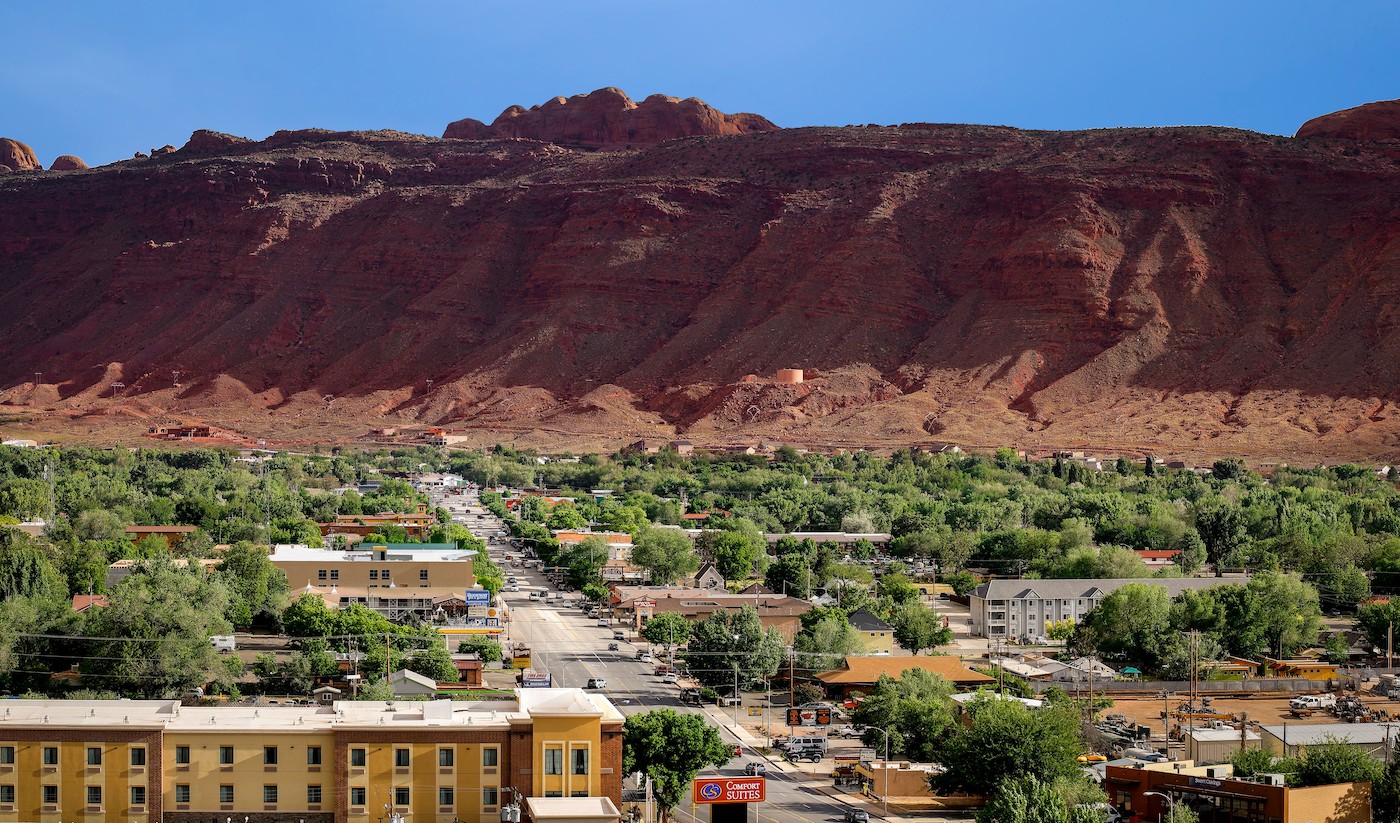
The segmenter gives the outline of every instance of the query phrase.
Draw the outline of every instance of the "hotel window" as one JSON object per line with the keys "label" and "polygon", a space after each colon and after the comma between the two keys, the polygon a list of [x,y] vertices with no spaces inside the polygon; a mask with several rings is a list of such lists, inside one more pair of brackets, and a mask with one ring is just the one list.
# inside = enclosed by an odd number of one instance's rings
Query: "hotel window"
{"label": "hotel window", "polygon": [[15,746],[0,746],[0,764],[9,765],[13,765],[15,761]]}
{"label": "hotel window", "polygon": [[440,787],[439,792],[438,806],[450,806],[454,805],[454,792],[453,788],[447,787]]}
{"label": "hotel window", "polygon": [[563,774],[562,767],[563,753],[562,748],[555,747],[545,748],[545,775],[559,775]]}
{"label": "hotel window", "polygon": [[429,570],[425,569],[421,569],[419,572],[419,579],[422,581],[427,581],[429,578]]}
{"label": "hotel window", "polygon": [[265,746],[264,749],[263,761],[265,765],[277,765],[278,761],[278,748],[275,746]]}
{"label": "hotel window", "polygon": [[306,761],[308,765],[313,765],[318,766],[322,764],[322,750],[320,746],[308,746],[306,750]]}
{"label": "hotel window", "polygon": [[232,765],[234,761],[234,748],[231,746],[221,746],[219,750],[219,763],[222,765]]}
{"label": "hotel window", "polygon": [[369,580],[377,580],[379,579],[378,575],[378,571],[374,569],[369,569]]}
{"label": "hotel window", "polygon": [[15,785],[0,785],[0,804],[11,804],[15,803]]}
{"label": "hotel window", "polygon": [[385,580],[390,579],[390,569],[386,568],[381,570],[381,578]]}
{"label": "hotel window", "polygon": [[410,791],[408,787],[394,787],[394,798],[393,805],[398,806],[407,806],[411,805]]}
{"label": "hotel window", "polygon": [[58,748],[53,746],[43,747],[42,761],[44,766],[54,766],[58,764]]}
{"label": "hotel window", "polygon": [[146,766],[146,749],[143,747],[135,747],[130,749],[130,766]]}
{"label": "hotel window", "polygon": [[492,768],[497,767],[499,750],[494,748],[483,748],[482,753],[482,764],[484,768]]}
{"label": "hotel window", "polygon": [[571,792],[571,797],[588,797],[589,795],[587,790],[576,790]]}
{"label": "hotel window", "polygon": [[278,801],[278,785],[264,785],[264,798],[263,802],[266,804],[276,804]]}
{"label": "hotel window", "polygon": [[174,799],[176,803],[190,803],[190,786],[187,784],[176,784],[174,788]]}
{"label": "hotel window", "polygon": [[317,573],[318,580],[327,580],[327,571],[324,569],[320,569]]}
{"label": "hotel window", "polygon": [[144,806],[146,803],[146,786],[131,786],[130,790],[131,806]]}
{"label": "hotel window", "polygon": [[366,796],[367,790],[363,787],[352,787],[350,790],[350,800],[349,802],[351,806],[364,806],[366,803]]}
{"label": "hotel window", "polygon": [[561,791],[545,791],[545,797],[562,797],[563,795]]}
{"label": "hotel window", "polygon": [[340,576],[340,569],[330,569],[330,578],[332,581],[339,580]]}
{"label": "hotel window", "polygon": [[88,747],[86,750],[86,761],[88,766],[100,766],[102,763],[102,749],[99,747]]}
{"label": "hotel window", "polygon": [[498,789],[494,787],[487,787],[482,789],[482,805],[486,807],[494,807],[498,805]]}
{"label": "hotel window", "polygon": [[366,750],[362,748],[355,748],[350,750],[350,765],[353,767],[364,767],[366,764]]}
{"label": "hotel window", "polygon": [[588,775],[588,751],[585,749],[574,749],[572,752],[572,775]]}
{"label": "hotel window", "polygon": [[190,746],[175,746],[175,763],[178,765],[188,765],[190,762]]}
{"label": "hotel window", "polygon": [[439,767],[450,767],[454,766],[454,750],[450,748],[441,748],[439,751]]}
{"label": "hotel window", "polygon": [[307,801],[308,805],[319,805],[322,801],[322,789],[320,785],[309,785],[307,788]]}
{"label": "hotel window", "polygon": [[396,768],[406,768],[410,766],[410,750],[405,748],[396,748],[394,751],[394,760]]}
{"label": "hotel window", "polygon": [[222,804],[230,804],[234,803],[234,786],[225,784],[219,786],[219,802]]}
{"label": "hotel window", "polygon": [[58,804],[59,794],[57,785],[44,785],[42,789],[43,804]]}
{"label": "hotel window", "polygon": [[102,802],[102,786],[86,786],[86,804],[92,806],[100,806]]}

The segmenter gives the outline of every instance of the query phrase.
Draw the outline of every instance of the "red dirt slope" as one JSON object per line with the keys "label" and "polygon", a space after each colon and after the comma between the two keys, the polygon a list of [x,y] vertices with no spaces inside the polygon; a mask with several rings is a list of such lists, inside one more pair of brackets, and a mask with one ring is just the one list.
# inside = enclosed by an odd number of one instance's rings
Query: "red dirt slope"
{"label": "red dirt slope", "polygon": [[[168,416],[203,419],[231,430],[308,439],[343,437],[376,425],[430,424],[518,435],[522,440],[614,444],[636,435],[880,445],[940,438],[970,444],[1150,449],[1159,454],[1247,454],[1327,459],[1395,456],[1400,438],[1400,151],[1388,143],[1285,138],[1212,127],[1053,132],[911,123],[900,127],[810,128],[687,138],[602,154],[542,141],[441,139],[397,133],[281,132],[260,143],[204,132],[178,152],[72,174],[36,172],[0,176],[0,402],[54,430],[96,439]],[[797,386],[742,379],[802,367],[817,376]]]}

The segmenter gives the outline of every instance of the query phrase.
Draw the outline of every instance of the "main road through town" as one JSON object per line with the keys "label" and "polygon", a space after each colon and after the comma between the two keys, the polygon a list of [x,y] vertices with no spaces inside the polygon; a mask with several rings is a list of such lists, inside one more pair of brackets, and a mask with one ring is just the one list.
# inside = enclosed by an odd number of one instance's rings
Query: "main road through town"
{"label": "main road through town", "polygon": [[[502,525],[473,499],[464,506],[459,497],[454,500],[453,519],[488,541],[488,552],[508,576],[516,579],[517,592],[508,584],[502,594],[510,617],[506,643],[525,643],[531,650],[533,667],[550,671],[555,686],[584,688],[590,679],[606,681],[602,691],[625,715],[662,707],[705,714],[712,724],[720,727],[725,741],[738,742],[732,726],[733,710],[681,704],[678,685],[665,682],[653,672],[656,664],[639,661],[637,651],[652,647],[630,631],[630,627],[614,624],[601,625],[577,606],[563,605],[578,599],[577,592],[548,602],[539,598],[554,590],[540,570],[512,564],[510,557],[521,558],[520,550],[496,535]],[[742,776],[749,762],[767,764],[767,801],[750,807],[759,823],[839,823],[850,808],[865,809],[873,817],[880,817],[881,808],[850,794],[845,802],[821,792],[818,787],[829,782],[829,760],[817,775],[801,772],[744,746],[743,753],[721,768],[702,771],[701,776]],[[680,823],[702,823],[710,818],[703,805],[692,811],[689,794],[674,815]],[[624,639],[615,639],[614,631],[624,631]],[[615,642],[618,650],[608,649]]]}

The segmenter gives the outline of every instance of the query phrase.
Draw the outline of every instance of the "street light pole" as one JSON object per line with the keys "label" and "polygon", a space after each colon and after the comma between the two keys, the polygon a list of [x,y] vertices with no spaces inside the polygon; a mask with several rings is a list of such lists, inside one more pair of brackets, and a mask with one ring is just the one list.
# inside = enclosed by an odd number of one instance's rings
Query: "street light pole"
{"label": "street light pole", "polygon": [[[1167,818],[1169,821],[1175,819],[1174,810],[1174,798],[1170,795],[1161,792],[1145,791],[1142,796],[1154,796],[1162,798],[1166,800],[1168,809]],[[1162,819],[1161,813],[1159,811],[1158,820],[1161,823]]]}

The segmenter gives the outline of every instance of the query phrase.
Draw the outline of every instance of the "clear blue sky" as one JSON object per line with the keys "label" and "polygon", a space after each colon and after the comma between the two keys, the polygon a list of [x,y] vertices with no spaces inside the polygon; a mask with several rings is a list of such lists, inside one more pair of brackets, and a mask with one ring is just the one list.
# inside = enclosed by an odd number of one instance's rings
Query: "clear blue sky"
{"label": "clear blue sky", "polygon": [[638,100],[653,93],[700,97],[722,110],[757,112],[784,126],[925,121],[986,123],[1049,129],[1213,123],[1288,135],[1311,116],[1400,94],[1400,2],[1319,2],[987,0],[954,3],[931,0],[567,0],[446,0],[387,2],[343,0],[226,3],[70,0],[9,10],[3,39],[6,69],[0,76],[0,134],[30,143],[45,166],[58,154],[73,153],[96,166],[168,143],[181,146],[194,129],[207,128],[260,139],[283,128],[392,129],[438,135],[449,121],[470,116],[489,122],[504,108],[616,85]]}

